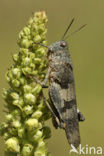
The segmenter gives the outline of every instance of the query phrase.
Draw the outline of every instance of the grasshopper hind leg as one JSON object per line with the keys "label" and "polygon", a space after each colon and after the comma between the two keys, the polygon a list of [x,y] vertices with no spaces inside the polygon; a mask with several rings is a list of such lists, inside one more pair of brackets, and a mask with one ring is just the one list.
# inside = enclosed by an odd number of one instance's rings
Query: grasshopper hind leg
{"label": "grasshopper hind leg", "polygon": [[65,123],[62,121],[61,123],[58,119],[57,121],[57,117],[56,119],[52,114],[52,121],[53,125],[57,130],[58,127],[62,129],[65,129]]}
{"label": "grasshopper hind leg", "polygon": [[56,129],[60,126],[58,125],[59,123],[58,124],[54,116],[52,114],[52,123],[53,125]]}

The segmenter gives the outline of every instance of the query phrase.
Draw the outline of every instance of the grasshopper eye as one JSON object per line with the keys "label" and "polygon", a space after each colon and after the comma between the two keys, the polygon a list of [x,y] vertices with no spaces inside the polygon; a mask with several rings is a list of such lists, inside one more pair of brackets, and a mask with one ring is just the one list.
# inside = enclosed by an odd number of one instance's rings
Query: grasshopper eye
{"label": "grasshopper eye", "polygon": [[62,47],[66,47],[66,43],[65,42],[61,42],[60,45]]}

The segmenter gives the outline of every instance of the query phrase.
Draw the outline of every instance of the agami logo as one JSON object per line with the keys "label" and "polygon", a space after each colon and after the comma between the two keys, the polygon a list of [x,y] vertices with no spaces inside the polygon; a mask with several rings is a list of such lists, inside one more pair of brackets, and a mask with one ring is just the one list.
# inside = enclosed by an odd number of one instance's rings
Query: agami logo
{"label": "agami logo", "polygon": [[82,155],[87,154],[92,154],[99,155],[103,154],[103,150],[102,147],[98,146],[100,147],[97,147],[86,145],[82,147],[82,145],[80,144],[78,149],[76,149],[71,143],[71,147],[70,154],[73,153],[80,154],[84,154]]}

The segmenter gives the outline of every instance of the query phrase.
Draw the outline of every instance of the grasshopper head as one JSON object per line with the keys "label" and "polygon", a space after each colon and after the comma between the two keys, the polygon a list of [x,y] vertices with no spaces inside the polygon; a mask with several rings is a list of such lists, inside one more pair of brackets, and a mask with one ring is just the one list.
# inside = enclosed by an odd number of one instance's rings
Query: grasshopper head
{"label": "grasshopper head", "polygon": [[68,49],[68,45],[66,41],[62,40],[57,42],[56,42],[50,45],[49,48],[49,53],[54,53],[58,51],[62,51],[63,53],[63,51]]}

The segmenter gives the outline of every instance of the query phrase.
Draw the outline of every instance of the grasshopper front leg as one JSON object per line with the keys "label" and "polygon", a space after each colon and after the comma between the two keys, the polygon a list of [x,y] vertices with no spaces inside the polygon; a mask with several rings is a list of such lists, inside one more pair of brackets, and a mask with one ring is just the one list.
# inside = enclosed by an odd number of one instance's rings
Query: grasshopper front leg
{"label": "grasshopper front leg", "polygon": [[37,77],[33,76],[28,76],[33,79],[43,87],[41,88],[48,88],[48,86],[46,86],[49,76],[51,70],[50,67],[49,67],[44,80],[43,81],[42,83]]}
{"label": "grasshopper front leg", "polygon": [[48,81],[51,70],[51,68],[49,67],[44,80],[42,83],[43,89],[44,87],[44,85],[45,87]]}

